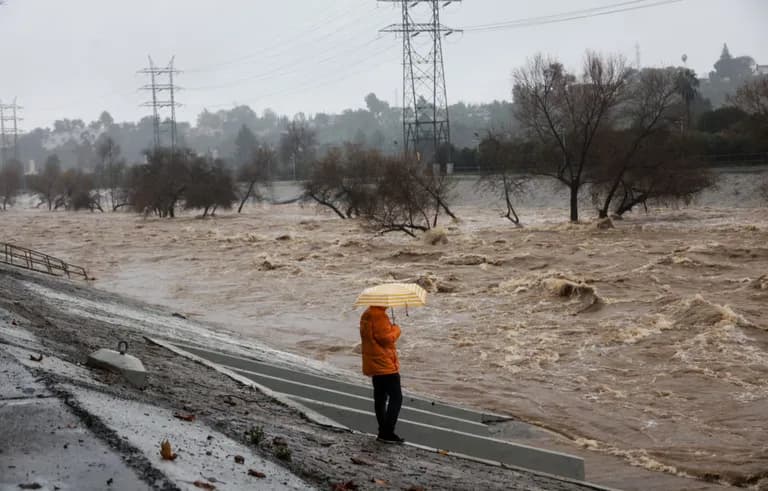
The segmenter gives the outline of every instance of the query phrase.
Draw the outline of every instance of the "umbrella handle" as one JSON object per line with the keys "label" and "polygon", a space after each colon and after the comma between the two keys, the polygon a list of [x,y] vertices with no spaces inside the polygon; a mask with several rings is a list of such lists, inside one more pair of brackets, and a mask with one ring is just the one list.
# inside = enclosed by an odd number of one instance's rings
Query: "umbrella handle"
{"label": "umbrella handle", "polygon": [[406,302],[405,306],[406,314],[407,318],[409,315],[408,310],[408,306]]}
{"label": "umbrella handle", "polygon": [[393,324],[396,323],[394,309],[395,308],[391,307],[392,322]]}

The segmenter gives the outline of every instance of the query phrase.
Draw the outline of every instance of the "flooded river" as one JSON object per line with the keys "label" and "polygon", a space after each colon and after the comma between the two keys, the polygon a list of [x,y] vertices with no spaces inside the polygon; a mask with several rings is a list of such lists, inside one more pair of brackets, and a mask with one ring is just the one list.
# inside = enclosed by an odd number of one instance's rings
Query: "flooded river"
{"label": "flooded river", "polygon": [[520,211],[526,227],[514,228],[468,180],[458,185],[457,223],[447,224],[447,243],[434,245],[399,235],[374,236],[357,225],[300,205],[252,206],[241,215],[226,213],[205,221],[189,215],[172,220],[144,219],[128,213],[97,214],[18,209],[0,214],[4,239],[56,255],[86,267],[97,279],[94,286],[162,305],[217,325],[234,336],[324,361],[344,369],[359,370],[358,310],[351,305],[361,289],[385,281],[418,281],[431,292],[428,308],[395,312],[404,334],[399,344],[405,386],[466,405],[512,415],[547,427],[585,448],[613,455],[645,468],[699,477],[716,476],[744,486],[768,471],[768,275],[768,208],[753,195],[756,173],[731,173],[713,190],[688,207],[635,212],[609,229],[599,229],[592,223],[566,224],[567,211],[559,207],[561,191],[539,182],[527,196]]}

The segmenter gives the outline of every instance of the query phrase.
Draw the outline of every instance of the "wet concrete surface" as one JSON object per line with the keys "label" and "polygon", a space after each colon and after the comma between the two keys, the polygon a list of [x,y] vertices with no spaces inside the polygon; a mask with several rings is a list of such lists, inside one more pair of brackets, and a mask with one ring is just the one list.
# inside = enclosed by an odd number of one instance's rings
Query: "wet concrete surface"
{"label": "wet concrete surface", "polygon": [[[544,450],[490,437],[488,426],[481,422],[490,415],[405,394],[398,431],[407,441],[433,448],[456,452],[478,458],[571,479],[584,480],[585,474],[583,459],[563,453]],[[275,391],[282,393],[327,417],[356,430],[371,434],[376,434],[376,427],[371,388],[345,382],[328,377],[315,376],[301,371],[282,368],[255,360],[229,356],[198,347],[184,345],[180,347],[202,357],[233,368],[239,373]],[[534,430],[521,422],[519,426]]]}
{"label": "wet concrete surface", "polygon": [[103,489],[133,491],[151,489],[122,460],[119,456],[83,426],[82,421],[73,414],[61,400],[52,394],[22,366],[0,350],[0,439],[0,491],[19,490],[21,485],[40,486],[27,488],[44,490],[65,489]]}

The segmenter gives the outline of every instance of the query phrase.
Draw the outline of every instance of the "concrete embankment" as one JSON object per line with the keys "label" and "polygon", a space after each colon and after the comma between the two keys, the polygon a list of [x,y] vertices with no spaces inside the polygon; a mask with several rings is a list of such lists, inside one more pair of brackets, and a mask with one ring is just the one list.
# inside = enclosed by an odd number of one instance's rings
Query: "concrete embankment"
{"label": "concrete embankment", "polygon": [[[73,283],[0,267],[0,349],[2,353],[4,385],[15,389],[3,394],[2,410],[44,432],[48,431],[43,422],[64,421],[57,438],[70,439],[69,429],[82,435],[66,446],[50,445],[47,458],[71,463],[73,472],[63,476],[42,465],[37,474],[12,463],[19,471],[3,475],[2,485],[15,489],[20,484],[34,484],[26,476],[39,477],[38,484],[52,488],[58,482],[83,489],[107,489],[99,485],[91,486],[88,479],[119,489],[196,489],[195,481],[206,482],[220,489],[323,489],[352,482],[360,489],[523,489],[560,490],[595,489],[588,484],[475,461],[414,446],[380,446],[368,435],[322,424],[306,416],[295,406],[233,379],[213,369],[145,341],[144,335],[169,334],[165,326],[172,313]],[[132,354],[141,359],[149,374],[145,390],[137,389],[112,372],[82,367],[88,355],[97,349],[114,347],[120,339],[128,342]],[[0,427],[3,464],[35,450],[20,443],[19,434],[29,432],[19,421],[12,439],[9,426]],[[165,462],[159,455],[161,439],[168,439],[179,458]],[[185,333],[176,325],[176,341],[197,339],[206,334],[199,326]],[[79,475],[75,463],[91,462],[101,470]],[[28,417],[24,419],[8,400],[15,399]],[[16,400],[24,387],[34,391]],[[456,417],[457,424],[468,425],[468,420]],[[244,457],[241,465],[235,456]]]}

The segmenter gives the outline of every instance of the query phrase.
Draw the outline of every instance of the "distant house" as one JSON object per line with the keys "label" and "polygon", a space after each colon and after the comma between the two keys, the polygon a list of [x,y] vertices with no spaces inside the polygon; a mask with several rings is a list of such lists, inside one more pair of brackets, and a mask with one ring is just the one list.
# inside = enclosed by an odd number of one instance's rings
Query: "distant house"
{"label": "distant house", "polygon": [[758,75],[768,75],[768,65],[763,65],[757,64],[755,68],[755,74]]}

